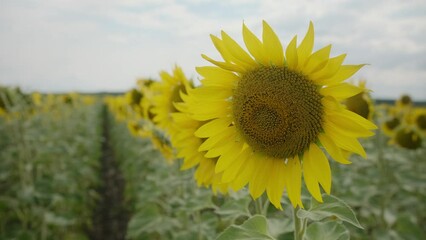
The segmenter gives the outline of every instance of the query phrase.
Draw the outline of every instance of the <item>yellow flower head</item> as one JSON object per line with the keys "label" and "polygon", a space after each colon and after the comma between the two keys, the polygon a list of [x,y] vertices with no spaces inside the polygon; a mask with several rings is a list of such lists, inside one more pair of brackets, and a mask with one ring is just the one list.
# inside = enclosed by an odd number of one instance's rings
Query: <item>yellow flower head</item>
{"label": "yellow flower head", "polygon": [[392,137],[394,134],[396,129],[397,129],[401,126],[402,122],[401,122],[400,118],[399,118],[395,116],[391,116],[391,117],[384,121],[382,125],[382,129],[383,131],[387,136]]}
{"label": "yellow flower head", "polygon": [[396,102],[396,106],[402,108],[407,107],[411,107],[413,104],[413,102],[410,96],[405,94],[401,96]]}
{"label": "yellow flower head", "polygon": [[126,92],[125,97],[126,101],[128,105],[132,106],[136,105],[137,106],[139,105],[141,100],[143,96],[141,92],[139,90],[135,89],[131,89],[130,91]]}
{"label": "yellow flower head", "polygon": [[175,155],[173,149],[169,140],[164,134],[154,127],[152,127],[150,132],[149,130],[149,136],[153,145],[153,147],[159,151],[163,156],[167,162],[168,164],[172,164],[174,159],[175,159]]}
{"label": "yellow flower head", "polygon": [[419,132],[414,129],[414,128],[407,126],[399,128],[396,132],[395,131],[394,137],[391,142],[399,146],[407,149],[414,150],[420,148],[422,144],[422,139]]}
{"label": "yellow flower head", "polygon": [[146,138],[147,137],[151,137],[151,133],[152,129],[151,128],[147,122],[143,122],[135,120],[131,120],[127,122],[127,126],[131,134],[136,137]]}
{"label": "yellow flower head", "polygon": [[[215,173],[214,169],[218,158],[207,158],[204,156],[206,152],[202,150],[202,146],[205,141],[195,136],[194,133],[204,122],[195,120],[190,117],[187,107],[188,101],[192,100],[184,93],[182,91],[180,94],[184,102],[176,103],[175,106],[179,111],[172,114],[174,124],[176,131],[172,131],[171,136],[172,145],[173,145],[177,152],[177,157],[183,158],[183,164],[181,169],[185,170],[196,166],[197,168],[194,177],[199,186],[211,187],[214,193],[218,192],[227,193],[228,189],[228,184],[222,183],[221,179],[222,177],[222,173]],[[191,86],[185,91],[191,91]]]}
{"label": "yellow flower head", "polygon": [[349,110],[369,120],[372,120],[373,113],[374,109],[374,105],[372,101],[371,97],[369,93],[370,92],[366,87],[366,81],[360,81],[358,85],[358,87],[362,89],[362,92],[359,93],[351,97],[347,98],[344,102],[348,110]]}
{"label": "yellow flower head", "polygon": [[270,200],[276,207],[281,209],[281,198],[285,188],[294,207],[302,206],[301,193],[302,173],[308,190],[317,201],[322,201],[320,185],[327,194],[331,189],[331,170],[324,151],[328,152],[334,160],[346,164],[350,163],[347,158],[349,151],[365,157],[366,153],[357,138],[372,136],[376,126],[364,118],[348,110],[340,102],[363,91],[357,86],[342,82],[359,70],[364,65],[343,65],[345,54],[330,58],[331,44],[314,52],[314,30],[312,22],[304,39],[297,46],[297,37],[293,38],[285,50],[277,36],[269,25],[264,20],[262,42],[243,24],[243,38],[248,52],[222,30],[221,37],[211,36],[213,42],[224,61],[216,61],[204,55],[202,57],[216,66],[197,67],[197,71],[203,77],[201,87],[195,89],[189,94],[192,99],[188,105],[188,110],[194,120],[206,122],[194,133],[198,137],[206,140],[204,146],[208,158],[218,158],[215,168],[215,173],[222,173],[222,183],[228,183],[236,191],[249,184],[249,191],[253,198],[258,198],[265,190]]}
{"label": "yellow flower head", "polygon": [[421,108],[423,109],[416,109],[415,113],[414,114],[414,123],[420,131],[426,132],[426,108]]}
{"label": "yellow flower head", "polygon": [[140,86],[140,90],[144,96],[141,101],[140,104],[142,111],[142,118],[146,119],[152,122],[155,116],[153,112],[152,113],[153,105],[153,94],[154,94],[151,88],[152,84],[148,84],[150,85],[145,85],[141,87]]}
{"label": "yellow flower head", "polygon": [[42,105],[42,95],[38,92],[34,92],[31,94],[32,102],[35,104],[33,105],[40,106]]}
{"label": "yellow flower head", "polygon": [[153,106],[151,111],[154,115],[153,122],[160,128],[167,132],[171,130],[172,122],[172,113],[178,112],[174,104],[182,101],[180,94],[181,91],[186,93],[186,88],[190,87],[191,84],[185,76],[181,68],[176,66],[173,71],[172,75],[164,71],[160,72],[161,81],[159,82],[152,83],[151,88],[153,92]]}
{"label": "yellow flower head", "polygon": [[72,105],[74,101],[72,97],[68,94],[64,94],[66,95],[62,95],[61,98],[61,102],[69,105]]}

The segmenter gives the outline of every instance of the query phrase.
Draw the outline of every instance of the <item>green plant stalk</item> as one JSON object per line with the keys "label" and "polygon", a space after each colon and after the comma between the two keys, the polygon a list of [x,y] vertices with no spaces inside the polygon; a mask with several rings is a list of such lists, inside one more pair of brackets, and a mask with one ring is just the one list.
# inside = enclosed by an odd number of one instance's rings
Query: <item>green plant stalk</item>
{"label": "green plant stalk", "polygon": [[294,208],[293,207],[293,212],[294,230],[294,240],[301,240],[303,239],[306,227],[306,221],[304,221],[297,216],[297,213],[300,208],[298,207]]}
{"label": "green plant stalk", "polygon": [[263,214],[266,218],[268,212],[268,208],[270,204],[270,203],[269,199],[265,196],[264,205],[263,203],[262,210],[262,216]]}
{"label": "green plant stalk", "polygon": [[261,196],[255,200],[254,201],[255,209],[255,213],[258,214],[263,215],[264,213],[263,214],[263,209],[262,196]]}
{"label": "green plant stalk", "polygon": [[[378,151],[377,152],[378,166],[380,173],[380,184],[383,186],[390,184],[395,181],[393,176],[389,170],[389,166],[387,162],[384,158],[384,154],[383,150],[384,146],[382,133],[379,130],[376,134],[377,142],[376,141]],[[382,227],[386,229],[388,228],[387,223],[385,219],[385,213],[388,202],[390,198],[391,197],[389,192],[385,191],[381,199],[380,204],[380,219]]]}

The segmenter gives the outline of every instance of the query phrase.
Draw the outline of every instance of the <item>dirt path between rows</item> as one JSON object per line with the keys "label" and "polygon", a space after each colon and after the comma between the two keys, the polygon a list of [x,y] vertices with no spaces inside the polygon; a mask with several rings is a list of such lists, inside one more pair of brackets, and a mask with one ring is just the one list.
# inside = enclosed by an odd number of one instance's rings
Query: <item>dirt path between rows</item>
{"label": "dirt path between rows", "polygon": [[104,105],[103,114],[103,131],[102,154],[100,159],[101,163],[101,177],[102,183],[98,191],[100,198],[97,207],[94,211],[93,222],[93,226],[92,230],[89,234],[90,239],[95,240],[124,240],[126,235],[127,225],[130,215],[124,205],[124,191],[125,183],[114,156],[114,150],[111,145],[110,136],[110,132],[111,124],[106,107]]}

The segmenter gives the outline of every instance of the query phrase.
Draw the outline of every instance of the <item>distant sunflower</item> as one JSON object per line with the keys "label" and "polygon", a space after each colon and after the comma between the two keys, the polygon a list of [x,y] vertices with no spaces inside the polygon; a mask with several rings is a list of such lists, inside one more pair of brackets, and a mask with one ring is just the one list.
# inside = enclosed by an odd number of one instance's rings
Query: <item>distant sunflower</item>
{"label": "distant sunflower", "polygon": [[207,150],[206,157],[211,158],[218,157],[214,172],[223,174],[221,182],[228,183],[236,192],[248,183],[251,196],[256,199],[265,191],[275,207],[281,209],[281,197],[285,188],[294,207],[302,206],[301,195],[302,172],[308,190],[317,201],[322,201],[320,186],[329,194],[331,187],[331,170],[323,148],[338,162],[348,165],[347,152],[354,152],[366,158],[366,153],[357,139],[374,135],[375,124],[346,109],[340,102],[361,92],[361,88],[342,82],[359,70],[364,65],[342,65],[345,58],[345,54],[330,58],[331,44],[313,53],[314,37],[313,23],[310,23],[308,32],[298,47],[297,38],[293,38],[284,52],[281,42],[270,26],[264,20],[262,42],[243,24],[243,38],[249,54],[222,30],[221,38],[211,35],[212,41],[224,60],[216,61],[204,55],[202,57],[217,66],[198,67],[197,71],[203,77],[202,86],[190,92],[191,102],[188,106],[192,118],[198,121],[207,121],[195,132],[196,136],[205,140],[203,147]]}
{"label": "distant sunflower", "polygon": [[152,127],[150,132],[150,139],[155,149],[157,149],[163,156],[167,162],[167,163],[172,164],[174,159],[175,159],[175,155],[173,149],[169,140],[167,136],[165,136],[163,132],[160,131],[153,126]]}
{"label": "distant sunflower", "polygon": [[414,104],[413,103],[412,98],[408,95],[405,94],[401,96],[396,102],[396,106],[401,108],[410,107]]}
{"label": "distant sunflower", "polygon": [[390,116],[389,118],[382,123],[381,128],[383,132],[386,135],[390,137],[392,137],[397,129],[401,126],[402,122],[402,120],[398,117],[394,116]]}
{"label": "distant sunflower", "polygon": [[127,122],[127,126],[129,130],[129,131],[133,136],[138,137],[144,138],[151,137],[152,135],[152,127],[150,123],[136,120],[130,120]]}
{"label": "distant sunflower", "polygon": [[419,108],[414,111],[414,123],[417,127],[418,129],[424,133],[426,133],[426,108]]}
{"label": "distant sunflower", "polygon": [[358,86],[363,90],[359,93],[351,97],[347,98],[344,102],[348,110],[349,110],[369,120],[372,120],[373,113],[374,109],[374,105],[371,98],[370,93],[370,92],[366,87],[366,80],[365,82],[364,80],[359,82]]}
{"label": "distant sunflower", "polygon": [[176,66],[173,71],[172,75],[164,71],[160,72],[161,81],[159,82],[152,83],[151,88],[153,96],[153,105],[151,109],[152,114],[154,114],[153,121],[156,125],[167,133],[171,130],[172,123],[172,113],[178,112],[174,104],[182,101],[180,96],[180,92],[186,93],[186,89],[192,85],[185,76],[181,68]]}
{"label": "distant sunflower", "polygon": [[140,102],[141,113],[142,117],[143,118],[147,120],[153,121],[154,115],[151,111],[153,106],[153,100],[152,102],[153,95],[153,91],[152,93],[151,87],[154,82],[154,80],[150,79],[138,79],[137,84],[138,88],[142,95],[143,96]]}
{"label": "distant sunflower", "polygon": [[[32,102],[33,102],[35,106],[41,106],[42,104],[42,95],[38,92],[34,92],[31,94]],[[1,107],[1,102],[0,105]]]}
{"label": "distant sunflower", "polygon": [[[182,92],[181,95],[185,102],[176,103],[175,106],[179,111],[172,114],[174,126],[178,131],[172,131],[171,140],[173,145],[177,152],[177,157],[183,159],[182,170],[186,170],[193,167],[197,167],[194,177],[196,179],[198,186],[211,187],[214,193],[218,192],[226,193],[228,189],[228,184],[222,184],[221,179],[222,173],[215,173],[214,169],[218,158],[207,158],[203,155],[207,152],[198,150],[205,140],[195,137],[194,132],[204,123],[193,119],[189,115],[187,108],[187,104],[185,100],[190,101],[186,94]],[[189,87],[187,91],[192,90]]]}
{"label": "distant sunflower", "polygon": [[409,126],[406,126],[399,128],[396,130],[394,135],[391,141],[391,143],[395,144],[403,148],[409,149],[410,150],[414,150],[420,148],[422,144],[422,139],[419,132],[414,128]]}

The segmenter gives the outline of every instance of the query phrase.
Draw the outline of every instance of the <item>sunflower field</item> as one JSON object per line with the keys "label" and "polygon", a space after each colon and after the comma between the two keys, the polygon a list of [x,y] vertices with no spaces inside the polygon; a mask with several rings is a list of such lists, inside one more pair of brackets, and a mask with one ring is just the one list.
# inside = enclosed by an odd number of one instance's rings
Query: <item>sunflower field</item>
{"label": "sunflower field", "polygon": [[167,71],[161,71],[158,79],[139,79],[130,91],[117,94],[82,94],[76,93],[56,94],[23,92],[19,88],[0,86],[0,239],[83,239],[157,239],[206,240],[261,239],[292,240],[399,239],[426,239],[426,105],[415,101],[407,94],[390,101],[371,98],[368,81],[351,79],[365,64],[343,64],[346,54],[331,57],[331,44],[314,51],[314,26],[310,23],[306,34],[299,43],[296,36],[284,47],[272,28],[264,20],[262,37],[258,37],[243,23],[242,34],[245,46],[241,46],[225,32],[210,38],[223,60],[217,60],[201,55],[210,65],[195,68],[200,76],[200,84],[188,78],[178,65]]}

